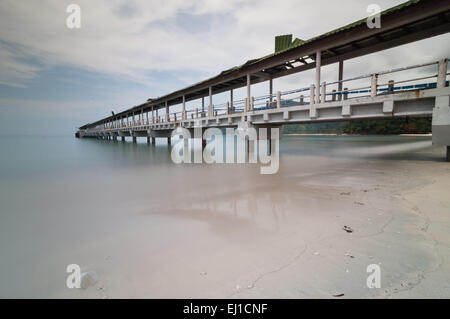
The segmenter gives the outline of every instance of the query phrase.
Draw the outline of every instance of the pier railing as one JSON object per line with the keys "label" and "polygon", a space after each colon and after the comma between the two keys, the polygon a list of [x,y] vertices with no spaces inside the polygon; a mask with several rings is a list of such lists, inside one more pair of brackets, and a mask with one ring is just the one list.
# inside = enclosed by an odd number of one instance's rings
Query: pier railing
{"label": "pier railing", "polygon": [[[449,86],[447,67],[447,58],[437,61],[381,71],[348,78],[332,82],[321,82],[318,99],[316,99],[316,89],[314,84],[306,87],[283,91],[279,91],[274,94],[265,95],[229,101],[207,107],[197,107],[184,111],[173,112],[168,115],[153,116],[153,113],[141,113],[92,128],[86,130],[86,132],[105,132],[119,129],[127,129],[131,130],[137,128],[148,127],[154,124],[169,123],[176,123],[185,120],[208,117],[208,118],[239,113],[256,112],[271,109],[300,105],[318,104],[367,97],[375,97],[379,95],[394,94],[411,90],[435,88]],[[404,77],[394,80],[388,77],[394,73],[404,75],[409,71],[418,70],[424,76]],[[430,66],[437,66],[434,70],[430,70]]]}

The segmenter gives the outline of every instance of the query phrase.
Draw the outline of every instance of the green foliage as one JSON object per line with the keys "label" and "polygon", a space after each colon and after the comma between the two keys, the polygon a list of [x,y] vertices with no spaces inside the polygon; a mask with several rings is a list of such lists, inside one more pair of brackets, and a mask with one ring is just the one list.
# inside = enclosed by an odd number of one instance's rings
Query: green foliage
{"label": "green foliage", "polygon": [[431,132],[431,117],[426,118],[403,118],[389,119],[367,120],[343,122],[325,123],[297,124],[284,125],[284,134],[295,133],[310,133],[314,134],[321,133],[352,134],[379,134],[383,135],[398,134],[426,134]]}

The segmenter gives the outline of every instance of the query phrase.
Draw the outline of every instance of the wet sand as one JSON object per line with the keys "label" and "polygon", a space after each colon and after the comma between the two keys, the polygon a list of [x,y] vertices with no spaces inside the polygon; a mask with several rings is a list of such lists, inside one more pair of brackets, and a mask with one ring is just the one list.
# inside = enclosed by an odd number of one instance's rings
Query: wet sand
{"label": "wet sand", "polygon": [[[129,169],[96,185],[86,186],[77,199],[85,201],[86,207],[97,206],[96,210],[80,210],[76,220],[63,220],[70,225],[66,233],[70,239],[49,250],[34,268],[16,267],[16,272],[32,271],[30,276],[38,276],[34,283],[26,288],[10,285],[9,295],[39,297],[78,298],[412,298],[450,298],[449,246],[450,198],[447,194],[450,184],[450,165],[442,160],[443,149],[431,147],[429,140],[423,139],[386,145],[385,141],[357,140],[362,144],[355,148],[340,137],[319,137],[312,141],[305,137],[285,137],[279,174],[267,176],[259,175],[259,166],[243,165],[162,166],[155,172]],[[64,268],[70,263],[77,263],[86,271],[95,271],[99,282],[87,289],[66,289]],[[368,264],[379,264],[381,271],[381,288],[367,288]],[[75,192],[82,181],[90,179],[82,175],[66,185],[65,192]],[[295,154],[297,147],[308,148],[309,142],[323,152]],[[68,196],[60,192],[60,201],[67,204]],[[351,234],[343,230],[344,225],[354,230]],[[56,179],[49,188],[61,186]],[[164,185],[155,186],[153,181],[163,181]],[[97,192],[88,202],[87,194]],[[78,233],[80,227],[85,235]]]}

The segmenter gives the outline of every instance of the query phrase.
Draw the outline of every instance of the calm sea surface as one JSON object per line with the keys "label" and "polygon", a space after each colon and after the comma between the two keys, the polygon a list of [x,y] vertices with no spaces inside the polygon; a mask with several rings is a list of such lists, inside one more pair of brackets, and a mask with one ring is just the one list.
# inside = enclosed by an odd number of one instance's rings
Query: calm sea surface
{"label": "calm sea surface", "polygon": [[[337,167],[343,170],[356,166],[364,167],[365,163],[377,163],[377,167],[401,165],[403,161],[416,161],[425,164],[443,160],[444,148],[431,147],[431,137],[383,136],[284,136],[280,144],[280,169],[277,175],[259,175],[260,164],[232,164],[222,165],[188,164],[177,165],[172,163],[166,139],[157,139],[157,146],[147,145],[144,139],[139,139],[137,144],[67,137],[0,137],[0,297],[54,297],[65,296],[65,267],[74,262],[88,268],[97,268],[97,258],[107,258],[115,252],[99,256],[99,250],[92,248],[120,235],[148,226],[148,245],[165,245],[161,242],[168,234],[192,230],[204,223],[209,225],[206,241],[224,237],[227,230],[222,220],[221,227],[214,227],[218,212],[229,203],[240,205],[238,199],[248,193],[263,193],[274,201],[281,200],[276,196],[280,188],[287,187],[294,177],[326,173],[330,168]],[[263,209],[252,205],[241,208],[242,214],[257,214]],[[259,222],[249,217],[238,226],[245,228]],[[216,212],[213,222],[205,207]],[[259,227],[272,227],[268,221]]]}

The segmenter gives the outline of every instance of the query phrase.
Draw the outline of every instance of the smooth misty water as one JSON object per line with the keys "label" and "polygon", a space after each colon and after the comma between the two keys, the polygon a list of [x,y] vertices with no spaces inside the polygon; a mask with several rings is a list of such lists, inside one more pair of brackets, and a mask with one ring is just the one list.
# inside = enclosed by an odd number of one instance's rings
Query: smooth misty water
{"label": "smooth misty water", "polygon": [[[170,232],[182,232],[184,225],[209,223],[210,240],[226,237],[227,226],[216,227],[217,217],[197,212],[197,204],[205,202],[216,210],[220,210],[220,205],[247,192],[263,192],[270,195],[270,190],[282,185],[294,176],[318,174],[335,165],[358,165],[363,168],[366,162],[377,162],[379,167],[397,165],[406,160],[421,162],[425,166],[430,162],[443,161],[443,148],[431,147],[431,137],[373,136],[284,136],[280,144],[281,160],[279,174],[264,177],[258,173],[260,164],[220,165],[192,164],[176,165],[170,161],[170,152],[164,139],[157,139],[157,146],[148,146],[143,138],[137,144],[66,137],[0,137],[0,297],[58,297],[65,288],[65,266],[71,263],[79,263],[86,267],[95,267],[95,258],[83,252],[85,248],[99,246],[109,239],[145,226],[148,230],[149,244],[157,243]],[[260,209],[249,206],[243,210],[251,215],[258,214]],[[239,227],[253,229],[251,218],[244,221]],[[181,208],[191,213],[185,215]],[[280,200],[274,194],[273,201]],[[273,227],[267,224],[260,227]]]}

